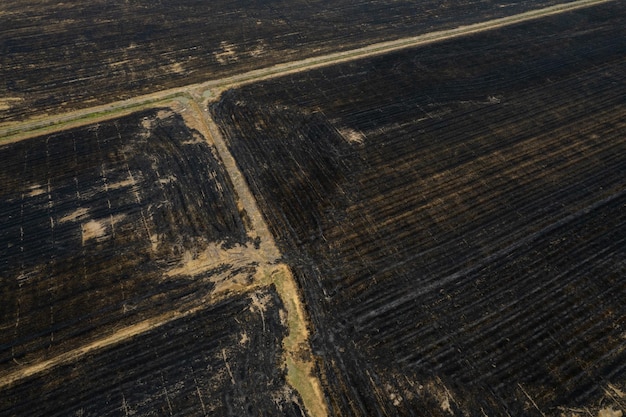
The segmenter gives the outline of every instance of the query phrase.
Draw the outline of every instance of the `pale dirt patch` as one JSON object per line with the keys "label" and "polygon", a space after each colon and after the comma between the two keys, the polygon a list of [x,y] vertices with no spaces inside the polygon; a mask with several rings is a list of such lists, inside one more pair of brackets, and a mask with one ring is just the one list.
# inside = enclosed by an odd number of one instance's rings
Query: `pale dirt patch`
{"label": "pale dirt patch", "polygon": [[181,116],[187,126],[192,132],[192,136],[186,140],[180,142],[183,145],[187,145],[203,143],[207,142],[200,132],[204,129],[203,122],[200,118],[200,112],[196,110],[195,102],[185,97],[182,97],[173,102],[171,106],[172,110]]}
{"label": "pale dirt patch", "polygon": [[394,389],[391,385],[387,384],[385,388],[388,394],[389,399],[392,401],[393,405],[397,407],[401,404],[404,399],[403,398],[398,391]]}
{"label": "pale dirt patch", "polygon": [[348,142],[352,144],[361,144],[363,143],[365,139],[365,135],[362,133],[358,131],[348,128],[340,128],[342,129],[338,129],[338,131],[344,139]]}
{"label": "pale dirt patch", "polygon": [[231,265],[235,268],[246,266],[256,261],[262,261],[258,256],[257,251],[252,247],[237,245],[231,248],[226,249],[222,248],[222,244],[218,242],[209,244],[206,249],[196,254],[190,251],[186,251],[183,255],[182,259],[178,266],[166,272],[164,276],[171,277],[185,275],[193,277],[197,276],[225,264]]}
{"label": "pale dirt patch", "polygon": [[271,301],[271,296],[268,294],[262,294],[254,293],[250,295],[251,303],[251,311],[257,311],[263,313],[267,311],[267,303]]}
{"label": "pale dirt patch", "polygon": [[178,63],[174,63],[169,66],[169,72],[175,73],[178,74],[182,74],[185,72],[184,68],[182,64],[177,62]]}
{"label": "pale dirt patch", "polygon": [[141,125],[143,129],[143,133],[142,131],[140,135],[143,139],[145,139],[149,138],[153,126],[154,120],[151,119],[147,117],[141,121]]}
{"label": "pale dirt patch", "polygon": [[451,393],[438,377],[436,380],[428,382],[426,385],[426,390],[436,399],[440,406],[443,411],[451,415],[455,414],[454,413],[450,405],[455,401]]}
{"label": "pale dirt patch", "polygon": [[158,180],[160,184],[169,184],[176,181],[178,179],[173,175],[169,175],[169,176],[161,178]]}
{"label": "pale dirt patch", "polygon": [[158,235],[153,233],[149,235],[149,238],[151,245],[152,250],[155,251],[158,249],[159,239],[158,240]]}
{"label": "pale dirt patch", "polygon": [[95,220],[91,220],[81,225],[82,231],[82,236],[83,244],[90,239],[94,239],[102,237],[106,234],[106,227],[105,220],[101,220],[97,221]]}
{"label": "pale dirt patch", "polygon": [[114,183],[108,183],[107,185],[107,189],[110,190],[114,190],[123,188],[130,187],[136,184],[134,178],[128,178],[128,179]]}
{"label": "pale dirt patch", "polygon": [[97,240],[108,236],[107,230],[107,226],[110,226],[112,231],[116,224],[126,218],[126,214],[117,214],[108,218],[104,218],[96,220],[90,220],[81,224],[82,240],[83,245],[88,241],[93,239]]}
{"label": "pale dirt patch", "polygon": [[157,119],[164,119],[172,117],[175,113],[171,110],[161,110],[157,112]]}
{"label": "pale dirt patch", "polygon": [[597,417],[622,417],[624,413],[620,410],[615,410],[611,407],[607,407],[600,410],[599,411]]}
{"label": "pale dirt patch", "polygon": [[184,145],[191,145],[204,143],[207,141],[199,134],[194,134],[189,140],[181,141],[181,144]]}
{"label": "pale dirt patch", "polygon": [[280,309],[279,312],[279,319],[281,323],[282,326],[287,327],[288,327],[288,319],[286,311],[282,309]]}
{"label": "pale dirt patch", "polygon": [[233,44],[223,40],[220,44],[220,49],[214,53],[214,57],[215,57],[219,64],[224,65],[228,65],[226,64],[237,62],[238,58],[236,50],[238,48]]}
{"label": "pale dirt patch", "polygon": [[141,125],[144,130],[141,134],[141,137],[145,139],[149,137],[150,133],[153,129],[157,120],[165,119],[171,117],[175,114],[172,110],[168,109],[164,109],[157,112],[157,114],[155,118],[146,117],[141,121]]}
{"label": "pale dirt patch", "polygon": [[[269,285],[263,278],[267,274],[263,265],[267,265],[267,260],[260,251],[251,246],[238,245],[232,248],[224,249],[220,243],[211,243],[207,248],[197,254],[187,250],[178,265],[163,274],[163,279],[174,277],[186,276],[193,278],[212,270],[216,270],[223,266],[228,266],[227,270],[212,274],[207,280],[214,284],[214,293],[239,293],[247,291],[259,285]],[[233,276],[232,271],[241,268],[247,268],[250,272]],[[264,300],[260,299],[259,304]]]}
{"label": "pale dirt patch", "polygon": [[3,97],[5,98],[0,98],[0,111],[8,110],[12,108],[14,105],[18,104],[23,101],[23,98],[17,97]]}
{"label": "pale dirt patch", "polygon": [[33,197],[41,195],[47,193],[47,189],[46,189],[42,186],[38,184],[33,184],[35,185],[31,185],[28,189],[30,190],[27,195],[30,197]]}
{"label": "pale dirt patch", "polygon": [[266,53],[267,45],[265,41],[261,39],[257,40],[257,44],[254,49],[253,49],[248,53],[250,56],[255,58],[263,55]]}
{"label": "pale dirt patch", "polygon": [[[292,402],[297,404],[302,407],[301,401],[295,394],[293,388],[288,385],[283,385],[278,389],[270,393],[271,398],[274,403],[279,404],[288,402]],[[302,413],[302,417],[306,417],[306,414]]]}
{"label": "pale dirt patch", "polygon": [[265,314],[267,307],[267,302],[271,301],[271,297],[268,293],[264,294],[254,293],[250,296],[251,301],[250,312],[257,312],[261,315],[263,331],[264,332],[266,331]]}
{"label": "pale dirt patch", "polygon": [[77,209],[71,213],[63,217],[59,220],[59,223],[63,223],[70,222],[80,221],[87,217],[89,213],[89,209],[87,208],[82,207]]}

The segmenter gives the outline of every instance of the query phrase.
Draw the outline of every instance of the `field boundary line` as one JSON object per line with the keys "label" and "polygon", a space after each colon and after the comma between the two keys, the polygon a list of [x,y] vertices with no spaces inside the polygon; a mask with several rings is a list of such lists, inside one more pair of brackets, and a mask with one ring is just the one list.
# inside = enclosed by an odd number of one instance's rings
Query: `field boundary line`
{"label": "field boundary line", "polygon": [[[314,362],[303,358],[313,358],[309,340],[310,324],[305,312],[305,303],[296,281],[288,266],[281,262],[266,278],[269,285],[273,284],[282,302],[287,314],[287,336],[282,340],[284,366],[287,368],[286,381],[299,394],[304,406],[311,417],[324,417],[328,416],[320,380],[314,373]],[[251,221],[251,228],[261,240],[259,249],[268,261],[281,258],[280,252],[247,182],[218,127],[209,112],[202,110],[197,100],[191,99],[191,105],[201,120],[203,133],[216,151],[229,177],[238,202],[246,212]]]}
{"label": "field boundary line", "polygon": [[87,124],[97,121],[109,119],[121,114],[126,114],[143,107],[156,105],[162,102],[182,96],[190,97],[191,92],[213,90],[217,93],[226,89],[289,74],[356,60],[452,39],[539,19],[545,17],[612,2],[617,0],[577,0],[543,8],[454,28],[430,32],[419,35],[369,45],[345,51],[333,52],[324,55],[278,64],[212,80],[164,90],[124,100],[50,116],[37,117],[21,122],[10,122],[0,127],[0,144],[12,142]]}
{"label": "field boundary line", "polygon": [[220,158],[221,162],[226,170],[235,192],[237,201],[243,206],[251,222],[251,229],[261,240],[261,250],[267,260],[276,260],[281,256],[273,236],[268,227],[262,215],[255,199],[250,189],[244,176],[241,172],[234,157],[231,154],[227,144],[210,114],[206,111],[202,111],[196,100],[192,100],[192,105],[202,120],[205,137],[216,150]]}
{"label": "field boundary line", "polygon": [[391,52],[417,47],[479,33],[555,15],[616,1],[617,0],[576,0],[571,2],[559,4],[504,17],[458,27],[430,32],[410,37],[377,43],[345,51],[333,52],[324,55],[283,63],[230,76],[197,84],[197,88],[212,89],[225,89],[303,71],[385,54]]}
{"label": "field boundary line", "polygon": [[136,336],[162,326],[176,320],[200,311],[209,306],[199,305],[184,311],[174,310],[139,322],[122,328],[104,337],[65,352],[53,357],[18,369],[10,372],[0,378],[0,389],[3,389],[16,383],[21,380],[35,375],[65,364],[73,362],[78,358],[93,352],[98,351],[131,339]]}

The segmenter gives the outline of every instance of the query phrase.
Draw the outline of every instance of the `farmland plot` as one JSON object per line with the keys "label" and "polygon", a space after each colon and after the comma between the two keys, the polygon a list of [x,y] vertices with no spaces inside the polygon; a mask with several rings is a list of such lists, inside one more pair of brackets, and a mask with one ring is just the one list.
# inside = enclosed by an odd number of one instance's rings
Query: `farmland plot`
{"label": "farmland plot", "polygon": [[221,162],[203,135],[171,108],[147,110],[103,122],[10,144],[0,147],[0,312],[0,369],[3,376],[95,342],[100,338],[113,341],[118,333],[137,323],[164,323],[182,312],[202,306],[210,295],[227,290],[234,285],[246,285],[253,279],[266,256],[260,254],[264,244],[251,228]]}
{"label": "farmland plot", "polygon": [[558,415],[626,408],[626,303],[626,88],[626,10],[616,3],[426,47],[265,81],[225,92],[210,108],[305,294],[314,329],[313,348],[319,357],[327,396],[334,415]]}
{"label": "farmland plot", "polygon": [[3,0],[0,6],[0,121],[4,122],[24,119],[29,116],[64,112],[165,89],[218,78],[283,62],[361,46],[380,41],[400,38],[505,16],[558,3],[553,0],[500,1],[492,0],[478,2],[467,0],[451,3],[443,0],[411,1],[315,1],[299,0],[263,2],[235,1],[125,1],[59,2],[55,0]]}
{"label": "farmland plot", "polygon": [[280,367],[281,343],[285,330],[280,317],[281,302],[274,289],[264,289],[229,298],[212,306],[143,334],[114,347],[102,350],[70,365],[58,367],[34,378],[27,378],[5,390],[0,397],[0,415],[57,416],[89,416],[168,415],[201,416],[212,415],[229,416],[268,415],[302,416],[299,397],[285,383],[284,373]]}

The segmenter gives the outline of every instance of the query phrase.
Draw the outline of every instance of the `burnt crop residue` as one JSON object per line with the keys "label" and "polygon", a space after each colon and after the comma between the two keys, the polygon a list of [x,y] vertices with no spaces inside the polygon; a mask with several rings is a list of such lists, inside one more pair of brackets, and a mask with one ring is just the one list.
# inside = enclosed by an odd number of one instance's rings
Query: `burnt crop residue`
{"label": "burnt crop residue", "polygon": [[313,351],[320,357],[321,373],[332,415],[512,415],[541,416],[586,410],[595,416],[601,407],[623,408],[626,377],[626,284],[626,139],[624,9],[618,5],[607,5],[416,49],[288,76],[227,91],[210,109],[301,287],[313,326]]}

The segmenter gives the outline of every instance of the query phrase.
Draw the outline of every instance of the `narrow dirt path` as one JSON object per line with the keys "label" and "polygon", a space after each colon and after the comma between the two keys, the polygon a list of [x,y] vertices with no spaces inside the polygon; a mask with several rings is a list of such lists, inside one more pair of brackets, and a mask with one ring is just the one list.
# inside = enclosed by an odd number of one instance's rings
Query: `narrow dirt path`
{"label": "narrow dirt path", "polygon": [[[296,282],[287,265],[278,263],[263,279],[263,283],[274,286],[286,310],[286,322],[288,329],[288,335],[283,341],[283,364],[287,369],[287,382],[293,389],[299,393],[306,409],[311,417],[324,417],[328,415],[320,381],[314,373],[314,361],[309,342],[309,323],[305,313],[304,302]],[[243,175],[240,171],[221,134],[208,112],[202,110],[196,100],[192,99],[190,104],[195,110],[201,121],[203,135],[215,146],[233,184],[233,188],[237,194],[237,200],[250,220],[250,226],[252,230],[260,240],[259,254],[269,263],[275,262],[280,258],[280,253]]]}

